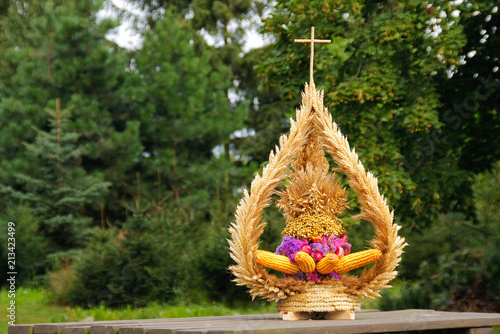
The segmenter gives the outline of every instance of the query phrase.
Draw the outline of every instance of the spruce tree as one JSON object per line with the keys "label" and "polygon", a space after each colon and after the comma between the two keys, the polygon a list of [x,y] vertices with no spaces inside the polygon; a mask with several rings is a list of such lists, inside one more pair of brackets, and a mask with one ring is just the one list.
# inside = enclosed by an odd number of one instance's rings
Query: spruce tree
{"label": "spruce tree", "polygon": [[26,143],[27,157],[31,165],[36,166],[30,173],[20,173],[16,175],[18,182],[21,186],[17,189],[10,187],[2,187],[16,200],[31,207],[33,212],[41,221],[40,231],[50,240],[53,251],[66,250],[82,245],[95,218],[90,215],[90,206],[102,203],[109,187],[109,183],[103,181],[96,176],[88,175],[81,165],[82,159],[88,152],[88,147],[78,144],[79,134],[69,129],[70,112],[71,108],[61,109],[60,100],[57,100],[55,109],[46,108],[46,112],[49,118],[49,131],[36,129],[37,134],[33,143]]}
{"label": "spruce tree", "polygon": [[225,176],[233,167],[223,158],[218,159],[214,153],[229,140],[231,133],[242,127],[245,111],[242,107],[233,109],[225,93],[230,84],[228,80],[228,68],[223,66],[216,71],[212,66],[210,49],[204,45],[196,45],[200,41],[188,26],[183,24],[172,12],[166,12],[164,20],[156,22],[156,30],[146,33],[143,48],[134,57],[134,69],[128,84],[133,101],[132,105],[136,112],[135,116],[141,123],[140,135],[144,151],[140,159],[142,177],[145,182],[156,181],[158,172],[163,176],[165,185],[178,201],[185,196],[201,196],[202,200],[193,202],[194,206],[206,204],[214,193],[217,180],[224,180]]}
{"label": "spruce tree", "polygon": [[[67,121],[68,131],[79,133],[78,144],[89,146],[89,154],[82,158],[81,166],[89,173],[103,174],[112,184],[110,195],[102,210],[104,220],[124,216],[120,201],[127,190],[127,180],[135,177],[133,169],[142,149],[139,139],[139,124],[130,118],[130,102],[122,89],[127,73],[128,56],[126,52],[107,40],[106,35],[119,22],[106,18],[98,19],[97,15],[104,5],[102,0],[39,1],[29,0],[21,2],[11,1],[6,14],[1,20],[0,49],[0,125],[2,132],[0,143],[0,184],[17,188],[16,178],[12,177],[13,171],[25,170],[35,173],[36,166],[30,164],[22,143],[33,141],[37,134],[33,127],[47,131],[46,116],[43,110],[53,100],[60,98],[63,105],[74,105],[73,117]],[[95,203],[96,215],[101,212],[100,203]],[[2,196],[3,201],[16,202],[11,198]]]}
{"label": "spruce tree", "polygon": [[[242,67],[246,66],[245,61],[242,57],[244,53],[243,48],[247,31],[262,14],[268,4],[267,0],[225,0],[221,1],[207,0],[191,0],[187,1],[169,0],[152,1],[148,0],[129,0],[137,5],[145,12],[148,29],[156,30],[156,23],[168,16],[167,12],[175,13],[189,23],[186,28],[198,33],[193,36],[194,44],[198,51],[204,52],[207,47],[205,41],[207,37],[212,42],[210,62],[213,67],[221,71],[225,71],[230,83],[225,89],[226,96],[231,102],[233,110],[243,107],[248,108],[249,100],[244,99],[248,85],[241,81],[246,79],[239,73]],[[227,159],[233,154],[238,141],[237,137],[233,136],[232,140],[222,147]]]}

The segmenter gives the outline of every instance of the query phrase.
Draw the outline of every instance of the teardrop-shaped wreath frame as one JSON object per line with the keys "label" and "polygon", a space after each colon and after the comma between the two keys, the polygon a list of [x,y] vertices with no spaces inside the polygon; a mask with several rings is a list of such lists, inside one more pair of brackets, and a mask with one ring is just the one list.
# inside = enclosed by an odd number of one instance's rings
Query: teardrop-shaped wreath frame
{"label": "teardrop-shaped wreath frame", "polygon": [[[398,274],[395,270],[401,260],[401,255],[406,244],[404,239],[398,235],[399,226],[393,222],[394,212],[390,211],[386,201],[379,192],[377,178],[370,172],[366,172],[354,149],[351,150],[347,140],[342,134],[323,103],[323,92],[317,91],[313,83],[304,87],[301,107],[297,110],[296,121],[290,120],[291,128],[288,136],[282,135],[274,152],[270,153],[269,162],[264,168],[261,176],[257,174],[251,184],[250,194],[246,189],[236,210],[235,221],[229,228],[232,237],[229,241],[230,256],[237,264],[229,267],[235,277],[234,281],[239,285],[248,287],[253,298],[258,296],[271,301],[277,301],[305,291],[307,284],[333,284],[342,286],[344,293],[359,297],[375,298],[380,296],[379,289],[390,288],[389,282]],[[344,173],[348,178],[350,187],[358,194],[361,212],[353,218],[363,219],[374,225],[376,237],[368,243],[373,247],[381,251],[382,255],[371,268],[364,270],[358,277],[350,275],[340,277],[338,281],[322,281],[318,282],[298,281],[290,277],[278,278],[256,262],[256,255],[259,248],[259,239],[267,223],[262,220],[263,210],[270,205],[275,189],[288,175],[290,163],[307,142],[311,131],[317,131],[320,135],[322,147],[332,158],[337,165],[336,171]]]}

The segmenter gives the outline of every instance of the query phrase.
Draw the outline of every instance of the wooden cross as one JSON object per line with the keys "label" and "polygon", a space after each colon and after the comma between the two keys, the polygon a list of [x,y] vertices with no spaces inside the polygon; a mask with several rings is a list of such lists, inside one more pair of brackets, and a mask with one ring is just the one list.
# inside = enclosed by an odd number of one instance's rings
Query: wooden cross
{"label": "wooden cross", "polygon": [[313,82],[313,76],[314,56],[314,43],[331,43],[331,40],[324,40],[314,39],[314,27],[311,27],[311,38],[309,39],[295,39],[294,42],[299,43],[311,43],[311,48],[310,69],[310,83],[312,86]]}

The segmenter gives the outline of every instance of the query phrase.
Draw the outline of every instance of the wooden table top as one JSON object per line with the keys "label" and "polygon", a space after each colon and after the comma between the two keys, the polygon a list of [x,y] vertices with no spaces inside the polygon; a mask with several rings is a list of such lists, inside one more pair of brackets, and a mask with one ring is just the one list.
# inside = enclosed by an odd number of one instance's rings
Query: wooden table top
{"label": "wooden table top", "polygon": [[[207,317],[136,320],[103,321],[20,325],[9,327],[9,334],[112,334],[116,333],[123,334],[135,333],[144,334],[234,333],[378,333],[420,331],[442,329],[455,329],[454,332],[481,333],[491,333],[490,326],[500,326],[500,313],[479,313],[445,312],[429,310],[408,310],[381,312],[373,310],[357,311],[355,320],[310,320],[284,321],[280,319],[279,314],[271,314]],[[465,331],[456,331],[463,328]]]}

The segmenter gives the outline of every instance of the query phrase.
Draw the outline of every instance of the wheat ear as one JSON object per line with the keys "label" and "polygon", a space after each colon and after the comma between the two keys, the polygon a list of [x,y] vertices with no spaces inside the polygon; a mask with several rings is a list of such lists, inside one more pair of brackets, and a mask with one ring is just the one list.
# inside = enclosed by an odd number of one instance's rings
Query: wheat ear
{"label": "wheat ear", "polygon": [[316,114],[316,126],[323,134],[322,138],[324,148],[338,165],[338,170],[347,175],[352,189],[359,195],[359,202],[363,209],[355,218],[365,219],[374,225],[377,237],[370,242],[373,247],[381,251],[382,255],[372,268],[364,271],[359,278],[349,277],[343,282],[347,287],[346,292],[363,297],[375,297],[380,296],[378,290],[391,287],[387,284],[398,274],[395,270],[401,260],[401,255],[406,244],[405,239],[399,236],[397,232],[400,228],[393,220],[394,213],[390,210],[384,197],[379,193],[377,178],[370,172],[366,172],[354,149],[350,149],[348,141],[343,135],[326,108],[318,110]]}
{"label": "wheat ear", "polygon": [[307,142],[313,118],[312,110],[314,101],[303,94],[303,105],[297,111],[296,122],[291,118],[291,129],[288,136],[282,135],[279,141],[279,146],[275,148],[275,153],[271,152],[267,166],[263,169],[262,176],[257,174],[251,184],[250,194],[246,189],[243,196],[236,210],[235,221],[229,229],[232,238],[229,242],[230,256],[237,263],[229,268],[236,278],[233,280],[239,285],[248,286],[253,297],[259,296],[271,300],[279,300],[302,290],[301,286],[292,279],[279,279],[274,275],[270,274],[262,267],[256,263],[256,255],[258,248],[258,240],[264,229],[266,223],[262,221],[263,210],[271,203],[271,197],[279,183],[287,177],[289,166],[293,158],[297,153]]}

